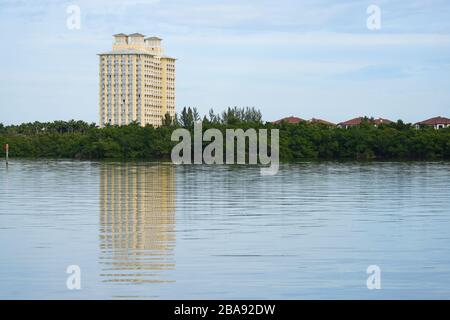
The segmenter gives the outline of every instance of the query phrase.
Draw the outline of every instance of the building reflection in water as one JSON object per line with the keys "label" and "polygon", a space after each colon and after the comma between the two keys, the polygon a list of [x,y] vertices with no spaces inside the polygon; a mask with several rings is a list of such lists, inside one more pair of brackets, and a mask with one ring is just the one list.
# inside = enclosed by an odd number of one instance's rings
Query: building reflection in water
{"label": "building reflection in water", "polygon": [[133,284],[170,282],[170,271],[175,268],[174,250],[175,246],[175,209],[174,168],[169,165],[117,164],[102,164],[100,176],[100,249],[101,278],[105,282],[117,282]]}

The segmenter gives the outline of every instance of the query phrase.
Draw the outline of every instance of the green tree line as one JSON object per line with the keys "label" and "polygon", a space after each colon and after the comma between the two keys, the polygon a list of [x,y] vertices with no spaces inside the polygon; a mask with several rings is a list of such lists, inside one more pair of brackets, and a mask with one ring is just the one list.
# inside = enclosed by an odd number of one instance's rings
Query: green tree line
{"label": "green tree line", "polygon": [[431,127],[418,130],[413,126],[399,121],[397,123],[375,127],[368,121],[364,121],[360,126],[344,129],[333,126],[303,122],[296,124],[287,123],[275,124],[263,122],[261,112],[253,108],[229,108],[221,113],[215,113],[212,109],[202,118],[196,108],[184,108],[173,120],[168,114],[164,117],[162,126],[156,128],[150,125],[142,127],[136,122],[125,126],[107,126],[103,128],[81,121],[36,122],[5,126],[0,123],[0,145],[10,144],[10,157],[61,158],[90,159],[126,159],[169,160],[172,148],[177,142],[171,142],[171,133],[177,128],[186,128],[192,131],[195,121],[202,121],[204,130],[215,127],[225,133],[225,129],[279,129],[280,142],[279,151],[281,161],[293,161],[305,159],[352,159],[356,160],[369,159],[408,159],[421,160],[450,159],[450,128],[435,130]]}

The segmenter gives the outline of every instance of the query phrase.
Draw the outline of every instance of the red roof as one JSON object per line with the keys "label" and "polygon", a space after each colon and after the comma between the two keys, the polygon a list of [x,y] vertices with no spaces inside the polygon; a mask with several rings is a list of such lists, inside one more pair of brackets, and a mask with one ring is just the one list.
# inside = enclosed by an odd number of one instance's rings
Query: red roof
{"label": "red roof", "polygon": [[272,122],[274,124],[279,124],[283,122],[285,122],[294,124],[305,121],[305,120],[302,119],[297,117],[291,116],[290,117],[286,117],[276,121]]}
{"label": "red roof", "polygon": [[436,125],[443,124],[447,125],[450,124],[450,119],[448,118],[442,117],[438,116],[440,117],[436,117],[425,120],[417,123],[417,124],[422,125]]}
{"label": "red roof", "polygon": [[376,119],[364,117],[359,117],[343,122],[339,123],[339,125],[344,126],[353,126],[360,125],[363,120],[365,119],[370,122],[374,123],[376,125],[386,124],[393,123],[391,120],[380,118]]}
{"label": "red roof", "polygon": [[344,122],[339,123],[339,125],[347,126],[351,126],[360,125],[362,121],[365,118],[361,117],[357,117],[359,118],[355,118]]}

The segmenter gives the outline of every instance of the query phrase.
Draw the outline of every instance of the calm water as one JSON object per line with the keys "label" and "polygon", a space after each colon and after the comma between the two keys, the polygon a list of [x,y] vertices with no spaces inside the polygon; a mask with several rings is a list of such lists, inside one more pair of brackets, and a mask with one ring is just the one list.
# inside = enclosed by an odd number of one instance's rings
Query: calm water
{"label": "calm water", "polygon": [[[450,298],[450,163],[307,163],[282,166],[277,176],[260,176],[258,167],[222,166],[173,166],[166,164],[13,160],[7,170],[2,162],[0,169],[0,298],[72,298],[217,299],[247,298],[264,299],[357,298]],[[81,269],[81,290],[67,290],[66,285],[66,267],[77,264]],[[368,290],[366,286],[368,265],[378,265],[381,269],[381,290]]]}

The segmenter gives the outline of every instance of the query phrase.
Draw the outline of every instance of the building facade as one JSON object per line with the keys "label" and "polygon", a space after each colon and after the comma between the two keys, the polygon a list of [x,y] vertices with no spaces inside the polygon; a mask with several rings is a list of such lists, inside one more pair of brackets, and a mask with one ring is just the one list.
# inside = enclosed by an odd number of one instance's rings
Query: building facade
{"label": "building facade", "polygon": [[445,117],[438,116],[438,117],[431,118],[417,123],[415,125],[417,129],[418,129],[422,127],[432,127],[437,130],[446,128],[450,127],[450,119]]}
{"label": "building facade", "polygon": [[161,39],[157,37],[147,37],[138,33],[128,35],[122,33],[114,35],[112,51],[99,54],[99,98],[100,128],[107,124],[116,125],[126,125],[135,121],[143,126],[148,125],[159,126],[167,113],[173,118],[175,114],[175,59],[165,55],[161,45]]}

